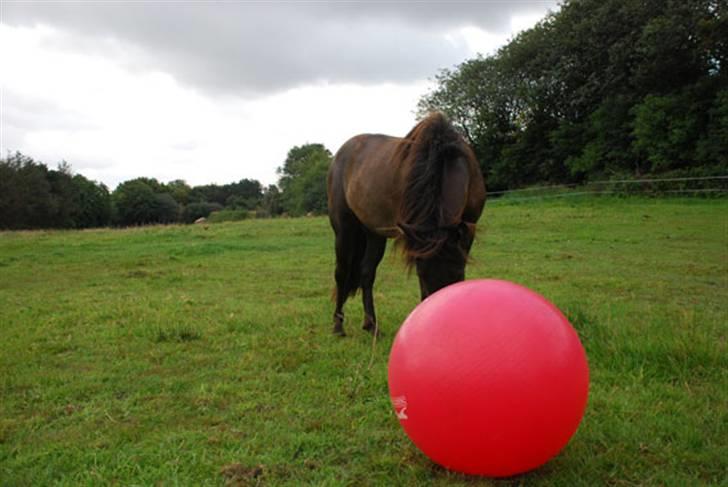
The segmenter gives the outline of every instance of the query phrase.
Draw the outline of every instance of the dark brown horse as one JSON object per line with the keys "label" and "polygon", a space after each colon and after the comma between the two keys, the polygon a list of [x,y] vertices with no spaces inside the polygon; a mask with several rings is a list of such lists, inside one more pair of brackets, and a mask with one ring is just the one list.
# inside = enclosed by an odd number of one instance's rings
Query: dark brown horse
{"label": "dark brown horse", "polygon": [[485,201],[485,187],[479,166],[471,148],[441,113],[433,113],[420,122],[403,138],[370,134],[358,135],[347,141],[337,153],[328,174],[328,197],[329,217],[334,230],[336,251],[334,333],[344,336],[343,307],[347,297],[362,289],[365,316],[363,328],[373,333],[378,331],[372,292],[376,269],[384,254],[387,238],[396,238],[401,244],[408,263],[415,266],[418,274],[422,299],[441,288],[464,279],[464,269],[475,234],[475,225],[481,214]]}

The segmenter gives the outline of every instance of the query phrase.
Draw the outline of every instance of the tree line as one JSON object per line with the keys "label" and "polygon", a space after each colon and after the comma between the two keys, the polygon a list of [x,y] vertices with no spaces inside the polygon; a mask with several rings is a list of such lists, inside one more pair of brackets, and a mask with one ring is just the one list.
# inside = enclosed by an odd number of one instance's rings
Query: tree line
{"label": "tree line", "polygon": [[419,115],[438,109],[448,114],[473,145],[491,190],[503,190],[545,183],[580,183],[601,179],[663,175],[708,176],[728,173],[728,21],[725,0],[565,0],[559,9],[528,30],[522,32],[493,55],[476,57],[437,74],[435,88],[418,102]]}
{"label": "tree line", "polygon": [[161,223],[191,223],[202,217],[209,217],[213,212],[230,213],[230,218],[238,219],[250,216],[261,217],[279,216],[285,214],[293,216],[326,212],[326,174],[332,155],[322,144],[307,144],[291,148],[282,167],[278,168],[279,184],[265,187],[257,180],[247,179],[224,185],[211,184],[191,187],[183,179],[163,183],[153,178],[142,177],[122,182],[111,192],[106,185],[88,179],[82,175],[73,173],[69,164],[64,161],[55,169],[49,169],[47,165],[19,152],[0,159],[0,229],[75,228],[86,228],[108,226],[128,226]]}
{"label": "tree line", "polygon": [[[721,0],[563,0],[559,10],[517,36],[491,56],[479,56],[437,73],[435,88],[418,101],[419,116],[436,109],[446,113],[472,144],[491,192],[541,184],[578,184],[596,180],[653,177],[715,176],[728,174],[728,4]],[[194,221],[214,213],[235,212],[239,215],[275,216],[283,214],[296,215],[326,212],[326,173],[333,155],[321,143],[292,147],[278,173],[278,184],[264,187],[257,180],[245,179],[227,185],[189,186],[183,179],[165,183],[143,177],[124,182],[113,190],[72,172],[66,162],[54,170],[20,152],[0,160],[0,228],[72,228]]]}

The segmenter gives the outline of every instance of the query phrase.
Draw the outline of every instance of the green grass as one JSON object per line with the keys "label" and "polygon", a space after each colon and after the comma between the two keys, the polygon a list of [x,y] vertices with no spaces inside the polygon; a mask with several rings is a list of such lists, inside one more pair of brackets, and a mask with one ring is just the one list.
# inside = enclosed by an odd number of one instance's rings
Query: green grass
{"label": "green grass", "polygon": [[245,220],[251,218],[255,218],[255,211],[253,211],[242,209],[226,209],[212,212],[206,219],[211,223],[217,223],[239,221]]}
{"label": "green grass", "polygon": [[418,285],[395,254],[389,251],[380,268],[374,295],[385,336],[373,348],[371,337],[360,329],[362,310],[359,298],[347,304],[347,339],[331,336],[333,240],[326,218],[251,220],[232,223],[111,230],[0,233],[0,485],[303,485],[727,485],[728,461],[728,203],[724,200],[603,199],[516,204],[498,203],[487,205],[467,276],[511,279],[544,294],[568,314],[583,340],[591,366],[590,400],[582,425],[566,449],[542,469],[504,482],[470,478],[445,471],[429,462],[406,438],[389,406],[386,377],[387,355],[399,324],[418,301]]}

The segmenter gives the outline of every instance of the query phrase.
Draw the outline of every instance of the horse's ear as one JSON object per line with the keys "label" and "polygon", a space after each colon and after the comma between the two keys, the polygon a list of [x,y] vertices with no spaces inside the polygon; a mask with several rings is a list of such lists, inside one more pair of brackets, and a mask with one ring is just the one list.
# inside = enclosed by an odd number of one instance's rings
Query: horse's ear
{"label": "horse's ear", "polygon": [[456,225],[460,222],[463,211],[466,205],[466,200],[469,178],[468,168],[464,160],[460,158],[456,158],[450,160],[444,164],[441,186],[441,200],[439,220],[439,227],[447,227]]}

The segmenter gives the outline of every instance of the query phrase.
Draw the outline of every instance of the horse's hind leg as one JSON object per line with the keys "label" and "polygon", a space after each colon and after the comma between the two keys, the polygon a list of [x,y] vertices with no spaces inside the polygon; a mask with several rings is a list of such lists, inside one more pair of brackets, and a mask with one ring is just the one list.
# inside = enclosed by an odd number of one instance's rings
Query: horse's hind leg
{"label": "horse's hind leg", "polygon": [[346,289],[346,280],[350,263],[347,255],[346,240],[340,229],[336,234],[335,246],[336,258],[335,281],[336,281],[335,298],[336,304],[333,319],[334,320],[333,333],[340,336],[345,336],[343,325],[344,320],[343,307],[348,296]]}
{"label": "horse's hind leg", "polygon": [[346,283],[348,272],[348,268],[350,264],[347,254],[346,243],[343,235],[337,232],[336,239],[336,260],[335,279],[336,283],[335,296],[336,305],[333,318],[334,322],[333,331],[334,335],[346,336],[343,326],[344,320],[343,307],[348,296],[346,288]]}
{"label": "horse's hind leg", "polygon": [[336,305],[333,320],[334,318],[333,334],[345,336],[343,325],[344,319],[343,307],[348,297],[354,294],[360,286],[361,278],[361,262],[366,244],[362,228],[358,221],[352,218],[346,218],[343,225],[335,227],[336,241],[335,239],[336,262],[335,278],[336,284],[335,297]]}
{"label": "horse's hind leg", "polygon": [[370,232],[366,232],[366,249],[361,264],[361,282],[363,301],[365,316],[363,325],[363,329],[371,332],[375,334],[379,333],[376,317],[373,299],[373,286],[376,275],[376,270],[384,254],[386,246],[386,238],[374,234]]}

